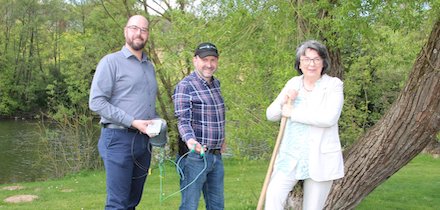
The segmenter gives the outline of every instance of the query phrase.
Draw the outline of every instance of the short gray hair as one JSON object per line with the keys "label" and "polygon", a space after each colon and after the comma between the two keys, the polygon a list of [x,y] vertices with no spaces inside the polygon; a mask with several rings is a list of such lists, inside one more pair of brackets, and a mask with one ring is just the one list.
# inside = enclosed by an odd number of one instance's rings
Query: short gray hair
{"label": "short gray hair", "polygon": [[304,42],[297,48],[296,53],[295,68],[301,76],[303,73],[299,67],[300,65],[300,57],[305,55],[306,50],[308,49],[312,49],[317,51],[321,59],[323,59],[323,67],[321,73],[321,75],[325,74],[330,69],[331,63],[328,51],[326,47],[322,44],[319,42],[315,40],[309,40]]}

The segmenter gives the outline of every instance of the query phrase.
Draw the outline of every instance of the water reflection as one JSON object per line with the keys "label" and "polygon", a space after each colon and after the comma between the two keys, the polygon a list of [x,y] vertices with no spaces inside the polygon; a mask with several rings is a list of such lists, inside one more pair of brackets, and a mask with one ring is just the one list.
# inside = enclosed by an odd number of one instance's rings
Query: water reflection
{"label": "water reflection", "polygon": [[20,120],[0,120],[0,146],[0,183],[10,183],[24,181],[33,181],[38,180],[38,176],[42,174],[43,170],[40,168],[35,168],[34,166],[38,158],[37,159],[38,154],[36,150],[38,135],[38,126],[36,122]]}
{"label": "water reflection", "polygon": [[49,178],[62,176],[67,173],[74,172],[84,169],[98,168],[100,164],[96,149],[97,133],[92,122],[88,122],[82,125],[78,124],[67,124],[60,127],[50,129],[46,126],[41,126],[40,121],[10,120],[0,120],[0,184],[7,183],[44,180]]}

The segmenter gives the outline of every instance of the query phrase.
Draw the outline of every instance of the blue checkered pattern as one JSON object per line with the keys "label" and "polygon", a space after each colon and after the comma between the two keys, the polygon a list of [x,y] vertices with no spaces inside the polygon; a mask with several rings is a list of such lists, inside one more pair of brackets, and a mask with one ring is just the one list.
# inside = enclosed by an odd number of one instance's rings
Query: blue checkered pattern
{"label": "blue checkered pattern", "polygon": [[175,89],[173,97],[175,111],[175,115],[178,119],[178,129],[183,141],[186,141],[193,138],[203,145],[206,145],[208,149],[220,149],[225,137],[225,107],[223,98],[220,89],[220,82],[215,77],[210,85],[195,72],[193,72],[178,83]]}

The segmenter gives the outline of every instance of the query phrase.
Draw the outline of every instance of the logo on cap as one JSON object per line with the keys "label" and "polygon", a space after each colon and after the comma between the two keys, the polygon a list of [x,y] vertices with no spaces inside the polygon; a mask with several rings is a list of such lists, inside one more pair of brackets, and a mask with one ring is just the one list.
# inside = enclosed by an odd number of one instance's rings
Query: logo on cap
{"label": "logo on cap", "polygon": [[213,56],[218,57],[218,51],[215,45],[211,43],[203,43],[199,44],[195,51],[195,52],[194,56],[198,56],[201,58],[203,58],[209,56]]}

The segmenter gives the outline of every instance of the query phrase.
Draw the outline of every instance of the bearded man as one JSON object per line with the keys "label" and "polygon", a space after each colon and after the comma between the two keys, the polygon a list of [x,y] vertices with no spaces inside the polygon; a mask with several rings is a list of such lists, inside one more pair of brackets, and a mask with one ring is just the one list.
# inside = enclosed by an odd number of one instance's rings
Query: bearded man
{"label": "bearded man", "polygon": [[120,51],[104,56],[98,65],[92,82],[89,101],[90,109],[100,115],[101,133],[98,144],[99,153],[103,160],[106,172],[106,185],[107,197],[105,209],[134,209],[139,204],[150,165],[151,155],[151,147],[149,140],[156,135],[148,131],[148,125],[155,123],[152,119],[157,118],[156,107],[157,84],[154,67],[143,50],[149,36],[149,24],[147,19],[140,15],[130,17],[124,29],[124,34],[126,42]]}

